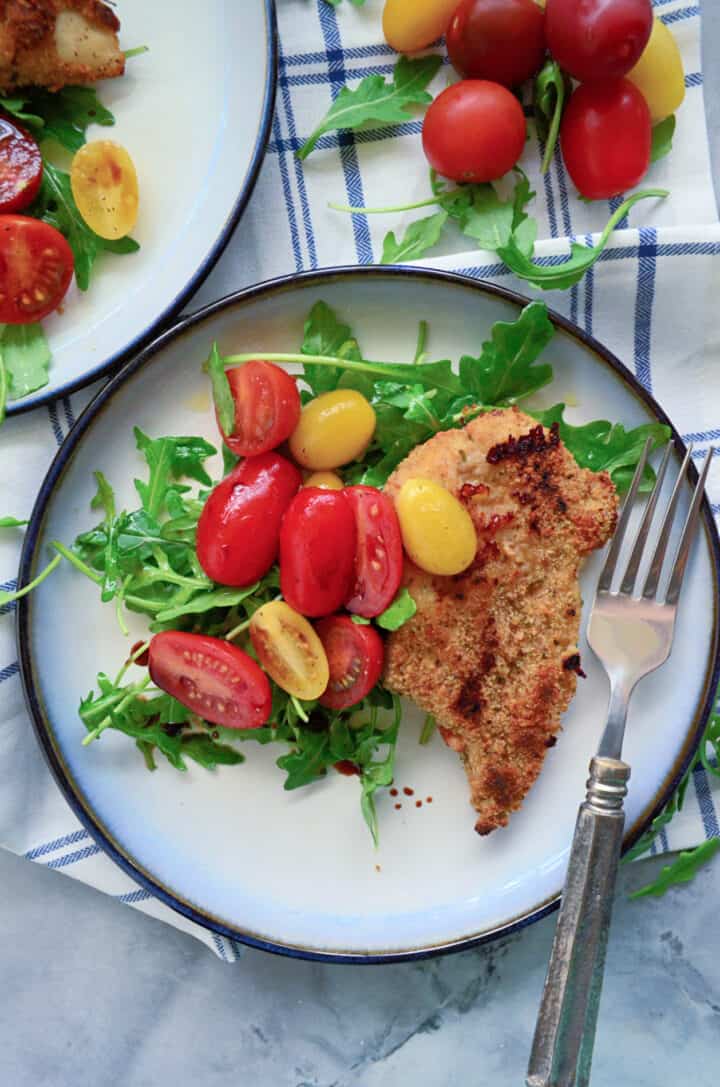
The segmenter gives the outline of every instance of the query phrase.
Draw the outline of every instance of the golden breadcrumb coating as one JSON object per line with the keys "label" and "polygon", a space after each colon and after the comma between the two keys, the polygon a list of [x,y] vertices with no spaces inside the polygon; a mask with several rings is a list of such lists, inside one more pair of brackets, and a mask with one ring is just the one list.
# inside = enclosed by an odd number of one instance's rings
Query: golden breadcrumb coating
{"label": "golden breadcrumb coating", "polygon": [[125,59],[118,42],[119,21],[109,6],[99,0],[0,0],[0,90],[6,93],[16,88],[37,85],[56,91],[67,84],[80,84],[122,75],[125,67]]}
{"label": "golden breadcrumb coating", "polygon": [[469,569],[453,578],[427,574],[406,560],[404,582],[417,603],[417,615],[388,638],[385,681],[391,689],[414,700],[424,711],[434,714],[446,742],[462,756],[480,835],[507,824],[511,812],[518,809],[541,769],[547,749],[555,744],[561,716],[574,694],[580,663],[577,646],[581,609],[579,571],[583,557],[605,544],[615,529],[618,499],[609,475],[580,468],[559,439],[556,428],[548,430],[514,407],[485,413],[460,430],[442,432],[411,452],[390,477],[384,490],[393,497],[408,478],[434,479],[456,495],[471,514],[478,536],[477,556]]}

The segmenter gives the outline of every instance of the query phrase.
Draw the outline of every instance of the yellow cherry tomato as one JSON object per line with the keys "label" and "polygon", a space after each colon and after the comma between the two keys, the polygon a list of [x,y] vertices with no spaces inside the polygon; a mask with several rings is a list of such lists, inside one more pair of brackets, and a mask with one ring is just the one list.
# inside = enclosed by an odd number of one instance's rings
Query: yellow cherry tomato
{"label": "yellow cherry tomato", "polygon": [[289,446],[294,459],[303,467],[316,471],[333,469],[348,463],[362,454],[371,440],[375,427],[375,412],[367,400],[357,391],[350,389],[340,389],[320,395],[303,408],[296,428],[289,440]]}
{"label": "yellow cherry tomato", "polygon": [[650,38],[638,62],[626,77],[641,91],[648,104],[653,125],[660,122],[675,112],[683,102],[685,95],[684,73],[681,55],[675,39],[671,31],[659,18],[655,16]]}
{"label": "yellow cherry tomato", "polygon": [[250,637],[260,664],[276,683],[289,694],[304,700],[316,699],[325,691],[329,680],[329,668],[326,654],[321,641],[309,621],[283,601],[278,600],[265,604],[253,614],[249,628]]}
{"label": "yellow cherry tomato", "polygon": [[322,489],[341,490],[344,488],[344,483],[340,476],[331,471],[319,471],[311,473],[305,480],[304,487],[317,487]]}
{"label": "yellow cherry tomato", "polygon": [[416,478],[405,481],[395,499],[395,506],[400,524],[403,544],[408,555],[418,567],[432,574],[451,575],[460,573],[472,563],[477,549],[477,539],[475,529],[469,513],[447,489],[432,480]]}
{"label": "yellow cherry tomato", "polygon": [[125,148],[111,140],[98,140],[86,144],[76,153],[72,161],[70,176],[72,193],[81,216],[91,230],[104,239],[116,240],[125,236],[134,228],[137,219],[139,199],[137,174],[131,157]]}
{"label": "yellow cherry tomato", "polygon": [[429,45],[444,34],[452,16],[458,5],[459,0],[386,0],[383,16],[383,31],[387,43],[398,52],[407,53],[422,49]]}

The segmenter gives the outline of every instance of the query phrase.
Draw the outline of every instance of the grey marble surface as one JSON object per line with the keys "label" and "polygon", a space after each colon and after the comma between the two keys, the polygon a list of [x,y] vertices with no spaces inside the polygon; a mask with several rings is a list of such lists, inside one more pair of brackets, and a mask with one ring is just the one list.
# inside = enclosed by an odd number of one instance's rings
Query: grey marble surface
{"label": "grey marble surface", "polygon": [[[444,1087],[461,1082],[471,1087],[508,1087],[521,1084],[554,925],[552,917],[507,940],[485,948],[419,964],[378,967],[326,966],[286,960],[247,950],[242,963],[227,967],[196,941],[63,876],[0,852],[0,1084],[4,1087],[217,1087],[238,1083],[261,1087]],[[671,891],[664,898],[629,902],[627,891],[647,881],[661,862],[647,861],[624,870],[618,894],[596,1052],[593,1087],[715,1087],[720,1080],[720,931],[717,920],[720,897],[720,862],[701,873],[692,885]],[[706,96],[716,177],[720,166],[720,73],[715,59],[720,38],[720,9],[704,3]],[[212,278],[222,287],[222,268]]]}

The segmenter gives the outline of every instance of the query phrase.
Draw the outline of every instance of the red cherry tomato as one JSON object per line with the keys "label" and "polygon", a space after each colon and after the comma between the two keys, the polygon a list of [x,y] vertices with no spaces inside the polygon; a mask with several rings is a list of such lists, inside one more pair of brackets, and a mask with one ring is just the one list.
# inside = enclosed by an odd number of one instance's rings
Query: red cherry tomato
{"label": "red cherry tomato", "polygon": [[280,575],[282,595],[290,606],[305,616],[316,617],[327,615],[343,606],[352,589],[356,546],[355,517],[344,492],[315,488],[305,488],[292,500],[283,520],[280,538]]}
{"label": "red cherry tomato", "polygon": [[247,459],[236,467],[210,494],[200,516],[197,533],[197,556],[207,576],[220,584],[240,587],[252,584],[268,571],[277,558],[281,522],[284,513],[302,483],[300,472],[289,461],[275,453],[267,453]]}
{"label": "red cherry tomato", "polygon": [[234,454],[241,456],[254,456],[275,448],[287,439],[296,427],[301,411],[300,399],[295,379],[283,369],[267,361],[253,360],[245,364],[228,370],[227,377],[235,404],[235,426],[233,435],[224,435],[225,442]]}
{"label": "red cherry tomato", "polygon": [[330,675],[327,689],[319,700],[322,705],[334,710],[345,709],[361,701],[372,689],[380,678],[384,659],[384,648],[382,639],[374,627],[356,624],[347,616],[335,615],[324,619],[316,624],[316,629],[327,655]]}
{"label": "red cherry tomato", "polygon": [[39,321],[58,307],[72,280],[74,264],[73,253],[64,237],[53,227],[39,220],[21,215],[2,215],[0,219],[0,323],[25,324]]}
{"label": "red cherry tomato", "polygon": [[581,194],[590,199],[609,198],[635,186],[642,178],[649,168],[652,136],[649,110],[642,93],[627,79],[618,79],[605,84],[582,84],[573,93],[563,116],[560,135],[563,158],[571,178]]}
{"label": "red cherry tomato", "polygon": [[392,500],[373,487],[359,485],[346,488],[345,493],[355,516],[357,535],[357,547],[355,561],[355,578],[351,597],[346,603],[347,610],[367,618],[372,618],[380,614],[391,604],[397,593],[403,572],[403,552],[399,521]]}
{"label": "red cherry tomato", "polygon": [[546,40],[550,52],[559,65],[580,82],[596,82],[621,77],[629,72],[639,59],[650,37],[653,21],[651,0],[546,0],[545,17]]}
{"label": "red cherry tomato", "polygon": [[462,0],[451,19],[446,35],[450,61],[463,78],[491,80],[509,87],[514,87],[534,75],[542,65],[545,53],[544,13],[534,0]]}
{"label": "red cherry tomato", "polygon": [[441,175],[459,182],[486,182],[501,177],[516,164],[524,148],[526,136],[526,124],[522,106],[508,89],[496,83],[480,80],[465,80],[447,88],[433,102],[427,110],[423,126],[423,148],[430,165]]}
{"label": "red cherry tomato", "polygon": [[207,721],[229,728],[248,729],[261,727],[270,717],[272,698],[269,680],[256,662],[244,652],[229,642],[209,636],[173,631],[155,634],[149,647],[149,672],[155,685]]}
{"label": "red cherry tomato", "polygon": [[31,135],[8,117],[0,116],[0,214],[19,211],[26,207],[33,201],[39,190],[42,178],[43,167],[41,154],[37,143]]}

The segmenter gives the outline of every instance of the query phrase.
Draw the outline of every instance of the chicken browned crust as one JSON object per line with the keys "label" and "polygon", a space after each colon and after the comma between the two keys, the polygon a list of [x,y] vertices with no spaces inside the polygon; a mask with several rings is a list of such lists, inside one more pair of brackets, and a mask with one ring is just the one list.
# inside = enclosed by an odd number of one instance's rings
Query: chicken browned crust
{"label": "chicken browned crust", "polygon": [[577,646],[581,609],[579,571],[583,558],[609,540],[617,520],[617,498],[610,476],[580,468],[561,442],[556,429],[547,430],[516,408],[490,411],[460,429],[440,433],[410,453],[388,480],[385,490],[394,496],[408,478],[432,479],[449,489],[469,510],[479,538],[476,558],[468,570],[454,577],[435,577],[406,562],[404,582],[417,603],[417,615],[388,638],[385,683],[435,716],[447,743],[459,752],[466,769],[478,833],[487,834],[508,822],[539,774],[547,750],[555,744],[561,716],[574,694],[580,663]]}
{"label": "chicken browned crust", "polygon": [[79,84],[122,75],[125,67],[125,59],[118,42],[119,21],[110,7],[99,0],[0,0],[0,90],[7,92],[16,88],[37,85],[56,91],[67,84]]}

